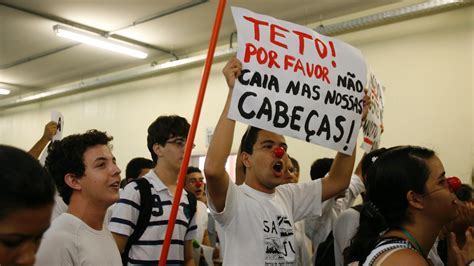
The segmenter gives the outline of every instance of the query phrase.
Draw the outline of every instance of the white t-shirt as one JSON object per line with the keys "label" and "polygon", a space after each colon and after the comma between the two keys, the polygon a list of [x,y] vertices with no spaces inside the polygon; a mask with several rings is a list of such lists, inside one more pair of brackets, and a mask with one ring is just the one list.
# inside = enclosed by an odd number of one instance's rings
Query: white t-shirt
{"label": "white t-shirt", "polygon": [[335,265],[340,266],[344,265],[343,252],[345,248],[349,246],[352,239],[358,230],[359,220],[360,215],[358,211],[354,209],[350,208],[340,214],[336,220],[334,224],[333,237],[334,235],[334,245]]}
{"label": "white t-shirt", "polygon": [[201,248],[205,230],[208,228],[208,220],[207,205],[201,201],[197,200],[196,217],[196,223],[197,227],[196,234],[196,241],[200,243],[200,247],[196,248],[195,249],[193,245],[194,254],[194,258],[197,265],[199,261],[201,253]]}
{"label": "white t-shirt", "polygon": [[316,216],[321,214],[321,182],[318,180],[306,183],[280,185],[276,188],[275,193],[269,194],[258,191],[245,184],[238,186],[229,181],[224,211],[218,213],[212,203],[212,199],[208,193],[209,207],[215,219],[222,227],[224,236],[223,249],[224,253],[223,265],[295,265],[295,258],[296,246],[294,234],[294,222],[299,221],[309,216]]}
{"label": "white t-shirt", "polygon": [[204,233],[208,226],[208,220],[207,205],[201,201],[197,200],[196,217],[196,226],[197,224],[196,240],[201,244],[203,239]]}
{"label": "white t-shirt", "polygon": [[312,265],[311,257],[312,249],[311,251],[312,244],[310,239],[306,236],[305,231],[305,226],[304,221],[297,221],[299,222],[295,222],[294,227],[295,231],[296,251],[296,265],[301,266],[308,266]]}
{"label": "white t-shirt", "polygon": [[63,213],[52,222],[51,226],[46,232],[36,255],[36,261],[35,265],[43,266],[66,265],[121,265],[121,258],[116,244],[111,233],[104,225],[102,230],[95,230],[74,215],[67,213]]}
{"label": "white t-shirt", "polygon": [[325,241],[333,229],[334,223],[337,217],[345,210],[351,207],[353,203],[359,194],[365,191],[365,187],[361,179],[356,175],[352,175],[349,186],[345,193],[345,197],[337,199],[333,198],[323,202],[322,207],[322,214],[320,217],[316,217],[305,219],[305,228],[307,236],[311,239],[316,252],[318,245]]}
{"label": "white t-shirt", "polygon": [[52,214],[51,221],[52,221],[62,214],[63,213],[67,212],[68,206],[63,200],[61,196],[60,196],[57,191],[55,194],[54,200],[55,198],[55,202]]}
{"label": "white t-shirt", "polygon": [[[129,254],[129,265],[157,264],[161,253],[173,201],[173,196],[166,185],[157,177],[154,171],[149,171],[143,178],[147,179],[152,187],[151,191],[154,202],[150,221],[145,231],[138,241],[131,248]],[[140,200],[140,193],[136,183],[132,182],[126,186],[120,196],[120,199],[113,209],[109,227],[110,231],[121,235],[130,236],[133,232],[139,216]],[[183,190],[173,232],[167,260],[168,264],[184,264],[184,241],[191,240],[196,238],[196,214],[189,222],[189,213],[184,209],[189,210],[189,204],[187,196],[187,192]]]}

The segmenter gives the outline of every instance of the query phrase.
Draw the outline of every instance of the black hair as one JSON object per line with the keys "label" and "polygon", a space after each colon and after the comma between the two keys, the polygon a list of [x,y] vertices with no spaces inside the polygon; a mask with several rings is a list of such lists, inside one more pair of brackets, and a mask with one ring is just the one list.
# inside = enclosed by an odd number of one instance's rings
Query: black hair
{"label": "black hair", "polygon": [[255,144],[257,140],[258,136],[258,134],[261,130],[260,128],[249,126],[248,128],[242,137],[240,147],[240,152],[245,152],[248,154],[252,154],[253,152],[253,147]]}
{"label": "black hair", "polygon": [[407,198],[407,193],[410,191],[420,194],[426,193],[426,182],[428,179],[430,171],[426,161],[436,155],[434,151],[422,147],[412,146],[403,146],[388,150],[380,156],[368,170],[366,183],[367,201],[363,206],[360,215],[360,222],[358,230],[351,242],[350,246],[344,250],[344,263],[350,263],[356,261],[363,263],[368,255],[373,249],[380,238],[380,233],[388,229],[399,228],[402,224],[413,221],[408,209],[409,204]]}
{"label": "black hair", "polygon": [[0,194],[0,220],[3,219],[13,212],[23,209],[33,209],[43,207],[54,203],[54,199],[55,189],[53,180],[36,159],[24,151],[17,148],[5,145],[0,145],[0,186],[2,190]]}
{"label": "black hair", "polygon": [[147,146],[152,158],[154,164],[158,163],[157,162],[158,158],[153,149],[154,144],[158,144],[164,146],[170,138],[179,137],[187,138],[187,136],[190,126],[186,119],[182,117],[175,115],[169,116],[160,116],[148,127]]}
{"label": "black hair", "polygon": [[294,168],[296,168],[297,172],[300,172],[300,167],[298,161],[294,158],[290,156],[289,157],[289,158],[291,161]]}
{"label": "black hair", "polygon": [[472,187],[466,184],[462,184],[454,193],[459,200],[464,202],[473,200],[472,199],[472,195],[473,191]]}
{"label": "black hair", "polygon": [[367,175],[368,170],[370,166],[372,166],[377,159],[388,149],[384,148],[379,148],[381,149],[377,149],[370,152],[363,157],[361,161],[361,168],[362,176],[365,178]]}
{"label": "black hair", "polygon": [[327,175],[328,171],[329,172],[334,159],[330,158],[322,158],[314,161],[311,166],[310,172],[310,176],[312,180],[316,180],[321,178]]}
{"label": "black hair", "polygon": [[68,174],[72,174],[79,178],[83,176],[85,171],[84,154],[88,148],[98,145],[108,145],[113,138],[105,133],[94,129],[82,134],[76,134],[68,136],[61,140],[52,142],[48,149],[48,155],[45,162],[45,167],[54,179],[59,193],[66,204],[69,204],[72,193],[72,188],[64,182],[64,177]]}
{"label": "black hair", "polygon": [[150,160],[142,157],[136,157],[129,161],[129,162],[126,167],[126,176],[127,182],[133,181],[134,180],[140,177],[139,175],[143,169],[152,169],[154,165],[153,166],[153,161]]}
{"label": "black hair", "polygon": [[127,179],[122,179],[120,183],[120,188],[122,188],[122,189],[126,186],[128,182],[127,183]]}
{"label": "black hair", "polygon": [[196,173],[201,173],[202,175],[202,171],[198,168],[193,166],[189,166],[187,169],[187,174],[195,173],[198,172]]}

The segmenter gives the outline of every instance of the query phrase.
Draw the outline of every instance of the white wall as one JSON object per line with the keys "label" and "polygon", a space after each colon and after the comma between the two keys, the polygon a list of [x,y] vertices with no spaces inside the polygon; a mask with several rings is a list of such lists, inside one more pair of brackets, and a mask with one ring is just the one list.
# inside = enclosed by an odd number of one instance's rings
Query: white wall
{"label": "white wall", "polygon": [[[421,145],[435,149],[444,163],[447,175],[457,175],[469,183],[474,160],[473,107],[474,96],[473,92],[473,7],[471,7],[343,35],[337,37],[361,49],[372,69],[387,88],[386,95],[385,132],[382,142],[383,146],[406,144]],[[114,137],[114,152],[122,169],[131,158],[138,156],[150,157],[146,147],[146,131],[149,124],[158,116],[164,114],[179,114],[191,120],[203,66],[199,66],[142,80],[125,83],[75,95],[5,110],[0,115],[0,142],[28,150],[41,134],[51,110],[61,111],[65,117],[65,135],[84,131],[91,128],[105,130]],[[214,126],[220,114],[227,89],[221,72],[224,62],[216,62],[213,66],[195,142],[197,146],[194,154],[206,154],[205,137],[206,128]],[[302,167],[302,173],[309,173],[310,164],[314,159],[324,156],[334,156],[335,152],[289,138],[290,154],[298,159]],[[234,143],[234,152],[245,126],[239,124]],[[303,176],[302,180],[309,179]]]}

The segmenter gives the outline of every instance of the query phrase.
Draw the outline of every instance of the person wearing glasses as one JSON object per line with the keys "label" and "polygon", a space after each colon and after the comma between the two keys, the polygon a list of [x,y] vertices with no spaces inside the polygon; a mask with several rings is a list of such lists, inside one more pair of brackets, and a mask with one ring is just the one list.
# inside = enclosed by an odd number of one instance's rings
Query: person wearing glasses
{"label": "person wearing glasses", "polygon": [[[161,253],[174,195],[176,190],[179,171],[184,155],[184,149],[190,125],[185,118],[175,115],[171,116],[159,116],[148,128],[147,145],[155,167],[142,177],[149,183],[153,200],[151,215],[142,233],[137,239],[132,235],[143,224],[138,224],[140,212],[144,212],[140,200],[142,196],[136,181],[127,184],[122,192],[119,200],[112,213],[112,217],[109,224],[109,228],[112,232],[122,255],[122,260],[129,265],[158,264]],[[192,242],[196,237],[196,228],[195,215],[191,215],[188,192],[183,191],[167,260],[167,264],[176,265],[194,265]]]}
{"label": "person wearing glasses", "polygon": [[[360,212],[360,224],[351,244],[344,252],[344,264],[355,263],[359,265],[433,265],[427,256],[442,228],[456,217],[459,202],[451,189],[446,176],[443,164],[434,151],[426,148],[414,146],[400,146],[388,150],[379,157],[368,170],[366,185],[366,200]],[[463,247],[459,247],[455,241],[451,241],[451,248],[455,249],[456,261],[454,265],[468,265],[474,258],[473,245],[474,245],[472,226],[466,233],[467,242]]]}

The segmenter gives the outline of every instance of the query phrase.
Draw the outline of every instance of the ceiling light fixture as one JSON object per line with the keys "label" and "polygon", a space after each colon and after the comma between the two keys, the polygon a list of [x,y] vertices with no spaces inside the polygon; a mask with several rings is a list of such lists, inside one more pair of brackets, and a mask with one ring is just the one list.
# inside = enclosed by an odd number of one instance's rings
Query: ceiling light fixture
{"label": "ceiling light fixture", "polygon": [[0,88],[0,95],[9,95],[10,94],[10,90],[2,88]]}
{"label": "ceiling light fixture", "polygon": [[146,58],[148,55],[147,53],[138,49],[138,48],[128,44],[110,39],[91,33],[83,31],[78,30],[60,25],[55,25],[53,28],[55,33],[59,36],[73,40],[79,42],[91,45],[97,47],[106,49],[134,57],[142,59]]}

